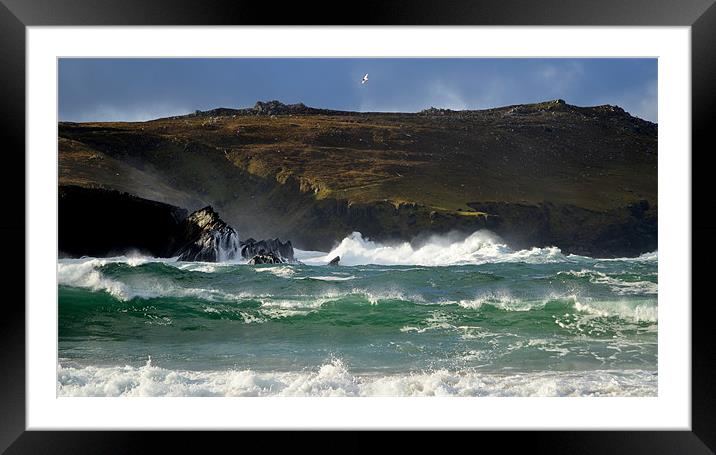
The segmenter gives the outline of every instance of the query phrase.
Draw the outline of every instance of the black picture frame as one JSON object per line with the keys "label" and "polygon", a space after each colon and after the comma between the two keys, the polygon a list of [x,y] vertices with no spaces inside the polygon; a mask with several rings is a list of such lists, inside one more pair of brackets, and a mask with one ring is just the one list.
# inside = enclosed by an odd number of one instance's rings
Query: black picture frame
{"label": "black picture frame", "polygon": [[[9,453],[127,453],[147,450],[146,438],[168,440],[186,450],[207,450],[206,435],[181,433],[127,432],[57,432],[25,431],[25,335],[24,286],[26,269],[17,258],[26,257],[20,237],[31,243],[25,232],[25,182],[25,50],[26,26],[102,25],[407,25],[650,26],[691,26],[692,52],[692,219],[682,221],[691,223],[692,244],[704,246],[716,232],[716,226],[700,208],[711,207],[706,180],[697,178],[699,172],[709,172],[704,160],[712,148],[710,119],[716,118],[716,33],[716,0],[545,0],[433,1],[365,0],[350,5],[324,1],[286,3],[279,6],[271,2],[250,1],[148,0],[0,0],[0,120],[4,175],[1,179],[3,202],[0,227],[4,256],[13,258],[13,268],[3,273],[3,288],[13,289],[17,295],[2,302],[0,362],[0,450]],[[529,432],[516,437],[495,432],[481,432],[479,446],[488,447],[494,440],[502,450],[520,448],[535,453],[716,453],[716,386],[710,374],[716,364],[712,302],[697,300],[695,291],[708,283],[709,267],[699,267],[698,259],[706,254],[692,249],[692,316],[692,409],[691,431]],[[370,438],[334,432],[342,451],[372,451],[373,445]],[[272,439],[296,447],[307,444],[310,432]],[[401,451],[424,446],[429,437],[412,435],[400,442]],[[213,434],[211,448],[223,442],[236,443],[231,433]]]}

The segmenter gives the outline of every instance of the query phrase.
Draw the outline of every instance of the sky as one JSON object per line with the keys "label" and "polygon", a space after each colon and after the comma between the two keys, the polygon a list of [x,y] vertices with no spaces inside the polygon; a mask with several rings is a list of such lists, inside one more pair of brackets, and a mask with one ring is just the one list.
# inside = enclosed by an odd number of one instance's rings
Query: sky
{"label": "sky", "polygon": [[[236,108],[251,107],[258,101],[278,100],[286,104],[303,103],[311,107],[355,111],[415,112],[430,107],[454,109],[484,109],[509,105],[538,102],[560,98],[573,105],[588,106],[607,104],[618,105],[634,116],[657,122],[657,59],[534,59],[426,58],[422,59],[384,58],[359,59],[351,58],[293,58],[225,59],[203,58],[181,59],[64,58],[59,61],[59,120],[64,121],[141,121],[222,107]],[[370,75],[366,85],[360,82],[365,72]]]}

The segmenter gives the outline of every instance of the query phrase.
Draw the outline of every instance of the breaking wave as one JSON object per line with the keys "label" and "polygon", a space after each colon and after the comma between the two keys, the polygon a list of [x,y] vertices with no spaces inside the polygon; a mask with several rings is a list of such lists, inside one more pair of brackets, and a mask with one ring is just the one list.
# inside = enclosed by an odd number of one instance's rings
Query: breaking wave
{"label": "breaking wave", "polygon": [[[118,257],[105,259],[87,259],[63,261],[58,263],[57,276],[59,285],[88,289],[92,291],[104,291],[119,300],[126,301],[136,298],[147,299],[165,297],[192,297],[211,301],[222,300],[236,300],[245,296],[241,293],[234,293],[203,287],[187,287],[179,286],[169,278],[149,277],[142,277],[132,283],[109,277],[99,269],[110,264],[120,264],[125,266],[134,267],[150,263],[150,261],[159,261],[159,264],[163,264],[162,260],[151,258],[130,258]],[[195,263],[193,270],[205,273],[211,273],[216,270],[214,266],[199,263]]]}
{"label": "breaking wave", "polygon": [[327,254],[319,256],[312,252],[297,251],[297,258],[308,264],[324,264],[339,255],[341,265],[365,265],[369,264],[439,266],[470,264],[479,264],[495,262],[514,262],[543,263],[567,261],[568,257],[562,254],[561,250],[555,247],[537,248],[522,250],[512,250],[495,235],[488,231],[483,230],[475,232],[463,240],[456,240],[451,236],[434,236],[420,246],[414,246],[408,242],[393,244],[382,244],[363,237],[361,233],[355,232],[342,240],[340,244]]}
{"label": "breaking wave", "polygon": [[[606,396],[655,395],[657,390],[658,274],[656,254],[630,259],[601,260],[561,254],[558,249],[511,250],[487,233],[479,233],[464,239],[438,238],[418,246],[375,244],[356,234],[341,252],[346,261],[366,264],[332,268],[319,261],[314,264],[249,265],[235,262],[204,263],[142,257],[61,259],[58,263],[58,343],[57,394],[63,396],[507,396]],[[386,260],[393,253],[411,263],[431,262],[439,265],[368,264]],[[144,364],[137,355],[151,354],[159,364]],[[442,251],[449,251],[466,264],[454,264]]]}
{"label": "breaking wave", "polygon": [[[461,289],[448,285],[434,288],[436,278],[427,281],[430,287],[425,287],[424,269],[379,268],[351,269],[352,274],[332,271],[330,275],[317,275],[315,266],[281,266],[256,267],[194,264],[189,268],[169,262],[152,262],[147,258],[123,258],[64,260],[58,263],[58,283],[63,286],[104,293],[121,302],[139,300],[189,299],[184,305],[202,305],[210,312],[219,314],[217,305],[222,303],[248,307],[260,305],[262,317],[277,318],[300,315],[315,311],[328,303],[342,311],[361,311],[361,305],[395,304],[443,307],[454,306],[469,310],[515,312],[541,311],[548,305],[559,305],[559,311],[574,311],[581,314],[607,318],[614,317],[627,321],[656,323],[658,319],[657,286],[655,272],[627,273],[606,273],[588,269],[560,271],[543,279],[535,277],[528,292],[517,292],[501,285],[499,280],[480,283],[476,278],[498,279],[493,275],[462,273],[467,281]],[[609,288],[609,294],[599,294],[598,289],[576,291],[570,281],[562,282],[562,292],[557,292],[539,280],[552,281],[560,277],[577,281],[576,285],[583,286],[583,282]],[[287,283],[278,287],[272,280],[250,281],[252,277],[276,277]],[[243,317],[248,322],[259,322],[254,318]],[[237,313],[232,306],[231,313]]]}
{"label": "breaking wave", "polygon": [[57,396],[289,396],[497,396],[656,396],[658,380],[656,371],[642,370],[613,371],[609,370],[517,373],[509,374],[442,370],[386,375],[361,375],[352,373],[341,359],[332,359],[314,370],[294,372],[258,372],[251,370],[193,371],[166,369],[152,365],[151,358],[144,366],[102,367],[72,367],[57,365]]}
{"label": "breaking wave", "polygon": [[607,285],[614,293],[621,295],[658,295],[658,284],[653,281],[620,279],[618,276],[611,276],[599,271],[589,270],[573,271],[566,271],[558,272],[558,275],[566,275],[581,278],[587,278],[591,283]]}

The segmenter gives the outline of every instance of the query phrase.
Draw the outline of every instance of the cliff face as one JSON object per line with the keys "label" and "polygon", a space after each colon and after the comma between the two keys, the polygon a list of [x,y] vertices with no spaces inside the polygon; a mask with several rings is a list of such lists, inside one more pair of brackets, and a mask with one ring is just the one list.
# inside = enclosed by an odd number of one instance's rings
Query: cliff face
{"label": "cliff face", "polygon": [[143,123],[63,123],[59,124],[60,184],[114,189],[194,210],[210,204],[245,237],[278,237],[291,239],[297,248],[327,250],[353,230],[377,240],[408,239],[430,233],[492,229],[515,247],[556,245],[568,252],[598,256],[635,255],[656,248],[657,216],[657,125],[632,117],[616,106],[578,107],[558,101],[479,111],[431,109],[415,114],[358,113],[330,111],[275,102],[259,103],[251,109],[221,109]]}
{"label": "cliff face", "polygon": [[82,256],[104,257],[124,254],[130,251],[134,251],[158,257],[169,257],[176,248],[179,241],[178,232],[188,212],[181,208],[108,190],[89,190],[81,187],[61,186],[59,190],[58,221],[58,248],[60,257],[67,256],[77,257]]}
{"label": "cliff face", "polygon": [[72,186],[59,186],[59,231],[58,240],[60,257],[106,257],[137,253],[159,257],[176,257],[181,261],[199,261],[206,262],[229,261],[242,258],[251,260],[255,256],[270,256],[276,263],[295,262],[291,241],[282,242],[278,239],[240,241],[237,231],[222,220],[217,212],[209,205],[188,215],[186,210],[170,205],[111,190],[87,188]]}

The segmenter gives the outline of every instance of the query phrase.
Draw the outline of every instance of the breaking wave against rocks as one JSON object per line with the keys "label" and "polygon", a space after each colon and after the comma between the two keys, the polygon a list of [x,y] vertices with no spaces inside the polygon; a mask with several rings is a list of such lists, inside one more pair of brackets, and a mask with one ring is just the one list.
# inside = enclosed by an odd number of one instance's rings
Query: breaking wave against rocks
{"label": "breaking wave against rocks", "polygon": [[361,233],[355,232],[341,241],[339,245],[326,255],[304,254],[299,253],[297,257],[310,264],[326,263],[336,256],[340,256],[342,265],[382,264],[387,265],[412,265],[439,266],[465,264],[478,264],[490,262],[521,262],[540,263],[562,261],[568,259],[555,247],[513,251],[497,237],[488,231],[478,231],[462,240],[454,240],[452,236],[433,236],[419,246],[414,246],[409,242],[394,244],[380,244],[364,238]]}
{"label": "breaking wave against rocks", "polygon": [[[656,251],[634,258],[600,259],[564,254],[557,248],[510,249],[489,232],[480,231],[464,238],[434,237],[419,243],[381,244],[352,233],[330,252],[296,251],[297,264],[249,265],[240,260],[209,263],[140,257],[61,259],[58,264],[59,302],[59,355],[57,393],[64,396],[267,396],[271,395],[352,396],[386,395],[515,396],[652,396],[657,395],[658,263]],[[325,265],[336,256],[340,256],[340,266]]]}

